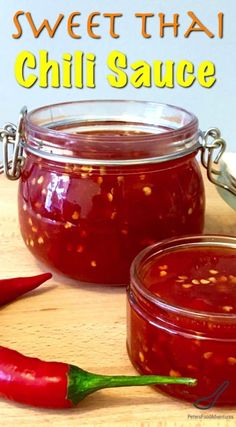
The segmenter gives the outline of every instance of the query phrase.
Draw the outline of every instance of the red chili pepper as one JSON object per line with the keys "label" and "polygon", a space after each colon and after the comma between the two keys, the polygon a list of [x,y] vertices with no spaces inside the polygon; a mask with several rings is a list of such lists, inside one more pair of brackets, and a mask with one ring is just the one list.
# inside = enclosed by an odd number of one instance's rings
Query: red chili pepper
{"label": "red chili pepper", "polygon": [[100,389],[116,387],[133,386],[139,386],[151,384],[183,384],[191,386],[196,385],[197,381],[191,378],[160,376],[149,375],[147,376],[109,376],[97,375],[83,370],[75,366],[60,362],[50,362],[42,361],[37,358],[27,357],[13,350],[2,347],[0,347],[0,396],[17,402],[37,407],[52,408],[69,408],[75,406],[84,398],[88,395]]}
{"label": "red chili pepper", "polygon": [[52,277],[52,273],[45,273],[36,276],[19,278],[12,278],[8,279],[0,280],[0,306],[8,303],[14,300],[20,296],[36,288],[46,281]]}

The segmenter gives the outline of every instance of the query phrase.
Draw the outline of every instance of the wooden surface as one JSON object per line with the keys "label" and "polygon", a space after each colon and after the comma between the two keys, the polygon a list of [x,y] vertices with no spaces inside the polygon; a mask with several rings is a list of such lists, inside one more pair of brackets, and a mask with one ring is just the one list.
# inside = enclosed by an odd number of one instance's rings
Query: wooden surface
{"label": "wooden surface", "polygon": [[[126,352],[126,327],[125,290],[120,288],[109,289],[102,287],[79,287],[72,281],[55,275],[47,285],[10,305],[1,309],[0,328],[1,345],[8,346],[29,355],[77,364],[85,369],[104,374],[135,374]],[[216,409],[208,411],[199,411],[189,404],[161,395],[149,387],[104,390],[90,396],[80,404],[78,408],[68,411],[37,410],[0,400],[0,426],[44,426],[48,425],[68,427],[73,426],[158,426],[162,427],[171,426],[236,426],[236,409]],[[0,176],[0,278],[36,274],[43,269],[28,251],[24,245],[19,232],[17,214],[17,182],[10,182]],[[226,205],[218,195],[214,187],[205,180],[207,192],[206,232],[236,235],[236,212]],[[225,417],[221,419],[199,419],[194,417],[216,416]],[[226,420],[230,416],[234,419]]]}

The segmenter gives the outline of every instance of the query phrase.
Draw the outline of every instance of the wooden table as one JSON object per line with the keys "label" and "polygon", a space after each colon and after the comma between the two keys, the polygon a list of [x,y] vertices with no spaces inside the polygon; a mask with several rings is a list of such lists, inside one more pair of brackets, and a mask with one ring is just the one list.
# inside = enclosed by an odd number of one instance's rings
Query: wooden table
{"label": "wooden table", "polygon": [[[126,336],[126,327],[125,290],[119,288],[109,289],[102,287],[77,287],[73,281],[55,275],[48,285],[6,307],[1,310],[1,323],[0,336],[2,345],[14,348],[26,354],[50,360],[66,361],[97,373],[124,374],[135,374],[127,355],[125,342]],[[0,400],[0,426],[28,426],[32,427],[49,425],[66,427],[75,426],[158,426],[162,427],[171,426],[231,426],[236,425],[236,409],[216,409],[208,411],[200,411],[190,405],[159,394],[149,387],[104,390],[90,396],[82,402],[78,408],[68,411],[60,411],[38,410]],[[40,266],[24,246],[18,227],[17,210],[17,183],[8,181],[0,176],[0,277],[10,277],[34,274],[41,271]],[[236,212],[224,203],[212,185],[205,180],[207,200],[206,232],[236,235]],[[235,418],[230,420],[222,419],[200,419],[193,417],[214,415]]]}

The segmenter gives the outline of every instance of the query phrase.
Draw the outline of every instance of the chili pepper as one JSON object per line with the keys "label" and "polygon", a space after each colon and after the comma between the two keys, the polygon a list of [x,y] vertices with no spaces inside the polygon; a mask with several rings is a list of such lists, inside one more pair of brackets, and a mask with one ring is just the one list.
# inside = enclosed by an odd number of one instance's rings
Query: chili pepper
{"label": "chili pepper", "polygon": [[39,359],[25,356],[14,350],[2,347],[0,347],[0,396],[17,402],[37,407],[52,408],[69,408],[75,406],[88,395],[100,389],[116,387],[133,386],[139,386],[151,384],[183,384],[191,386],[196,384],[197,380],[190,378],[147,375],[143,376],[107,376],[94,374],[83,370],[76,366],[60,362],[51,362],[43,361]]}
{"label": "chili pepper", "polygon": [[36,288],[46,281],[52,277],[52,273],[46,273],[31,277],[13,278],[0,280],[0,306],[8,303],[14,300],[20,296]]}

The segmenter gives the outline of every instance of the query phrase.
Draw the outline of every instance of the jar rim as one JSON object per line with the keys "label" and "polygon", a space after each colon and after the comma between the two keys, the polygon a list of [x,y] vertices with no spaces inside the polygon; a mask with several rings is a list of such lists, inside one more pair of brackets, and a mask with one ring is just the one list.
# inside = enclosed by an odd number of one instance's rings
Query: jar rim
{"label": "jar rim", "polygon": [[[190,126],[198,121],[197,117],[192,113],[185,109],[175,105],[162,103],[158,102],[141,100],[109,99],[102,99],[94,100],[86,100],[63,102],[50,104],[34,109],[27,114],[25,120],[28,125],[34,126],[34,128],[46,133],[49,131],[47,127],[40,126],[33,122],[32,117],[33,115],[50,108],[51,111],[54,108],[72,105],[81,104],[83,105],[88,104],[115,104],[119,103],[124,104],[137,104],[158,106],[169,107],[177,110],[187,114],[192,117],[192,120],[187,124],[183,126],[177,130],[187,130]],[[68,133],[52,129],[49,130],[52,134],[64,136],[68,136]],[[81,136],[81,134],[70,134],[71,138],[79,139]],[[169,131],[168,132],[168,137],[171,137],[177,131],[174,129]],[[146,137],[150,138],[157,138],[157,134],[151,134]],[[96,134],[90,135],[90,139],[97,138]],[[135,135],[135,138],[142,138],[142,135]],[[159,134],[158,137],[161,138],[163,134]],[[106,138],[105,134],[102,139]],[[118,136],[114,135],[114,139]],[[109,138],[109,136],[106,137]]]}
{"label": "jar rim", "polygon": [[210,234],[203,235],[188,235],[164,240],[158,243],[156,243],[142,250],[133,260],[130,270],[131,282],[137,292],[142,295],[142,297],[157,307],[161,308],[173,313],[187,317],[196,318],[203,320],[213,320],[224,321],[228,320],[232,321],[236,321],[236,313],[222,313],[202,311],[189,308],[183,307],[166,302],[148,290],[143,284],[139,274],[139,269],[146,261],[159,254],[168,253],[169,250],[174,250],[178,248],[182,248],[187,246],[192,247],[205,247],[210,246],[226,248],[232,248],[236,249],[236,237],[224,235]]}
{"label": "jar rim", "polygon": [[[198,150],[201,145],[199,141],[198,119],[194,114],[180,107],[162,103],[147,101],[125,100],[121,99],[113,100],[106,99],[102,100],[84,100],[60,103],[40,107],[29,112],[24,119],[24,125],[25,137],[23,143],[25,150],[42,157],[70,163],[118,165],[144,163],[153,163],[165,161],[185,156]],[[109,123],[118,123],[133,124],[134,128],[139,125],[145,125],[148,130],[145,134],[141,132],[121,135],[117,134],[101,133],[94,131],[87,134],[81,123],[101,124],[105,121]],[[119,158],[121,151],[117,149],[122,139],[122,143],[132,148],[133,155],[135,151],[134,146],[140,147],[142,145],[151,149],[150,155],[136,157],[130,154],[130,158]],[[118,156],[111,159],[111,155],[102,158],[101,151],[109,146]],[[97,147],[100,152],[100,158],[96,160],[89,155],[89,147]],[[79,132],[65,132],[65,125],[71,125],[80,123]],[[64,148],[64,142],[68,138],[76,153]],[[87,146],[87,151],[81,148],[82,144]],[[158,128],[158,119],[163,129]]]}

